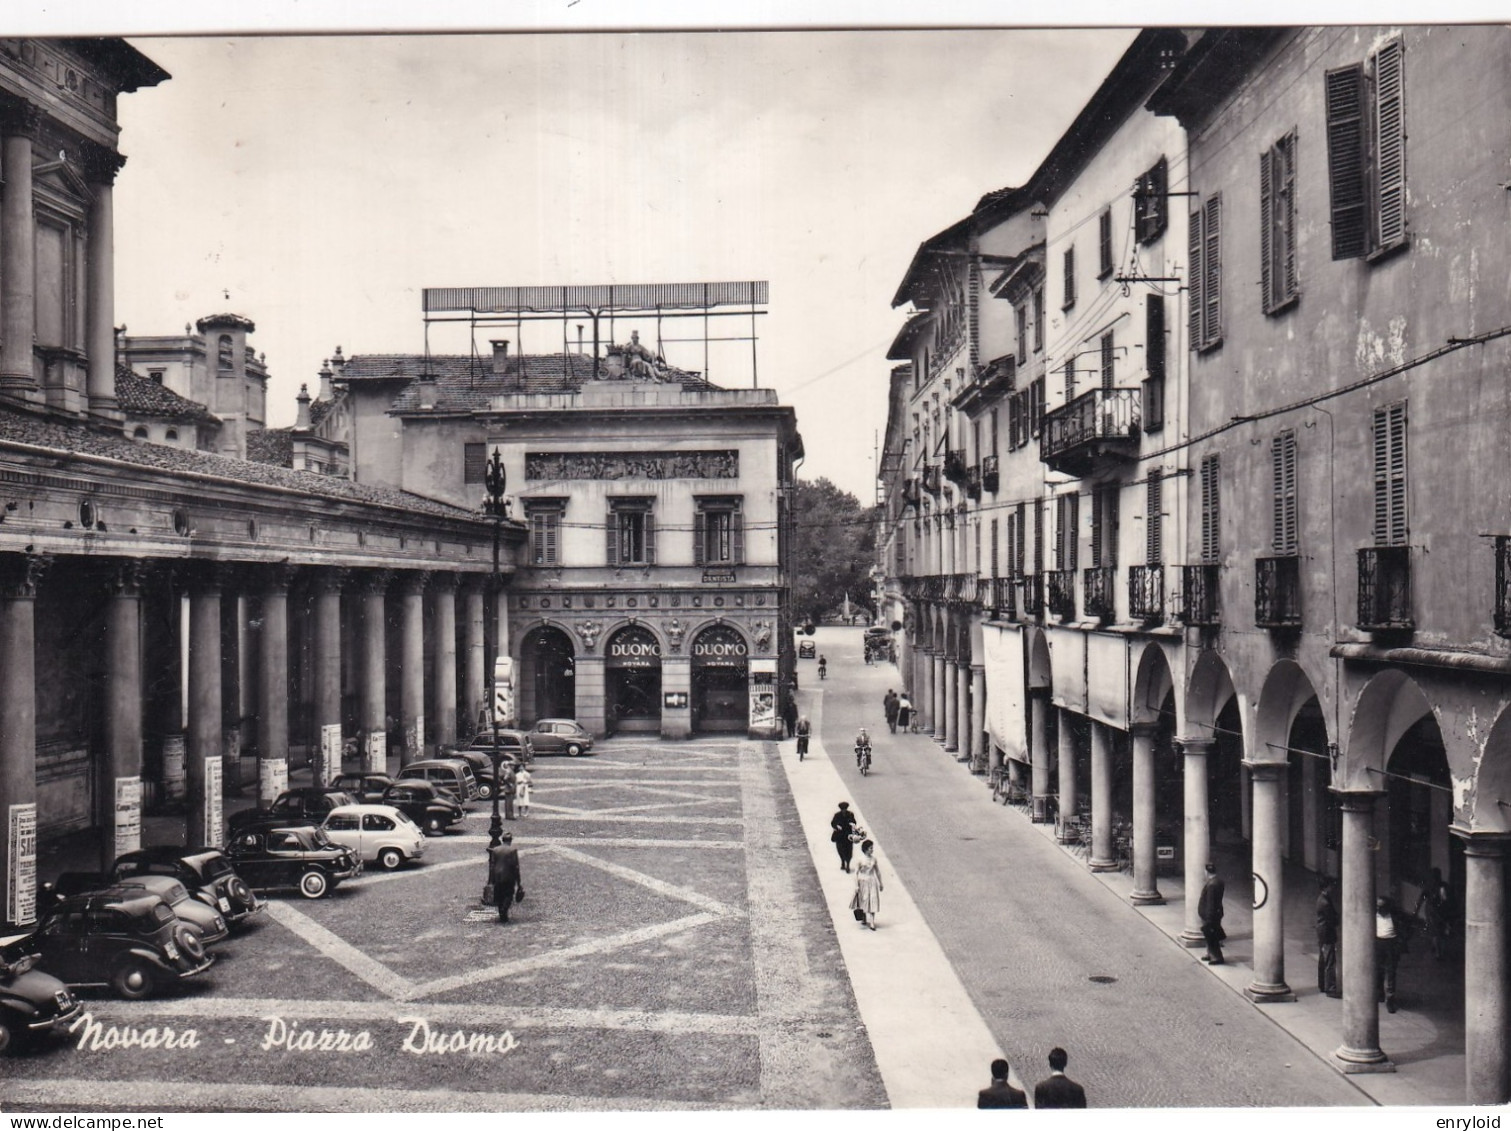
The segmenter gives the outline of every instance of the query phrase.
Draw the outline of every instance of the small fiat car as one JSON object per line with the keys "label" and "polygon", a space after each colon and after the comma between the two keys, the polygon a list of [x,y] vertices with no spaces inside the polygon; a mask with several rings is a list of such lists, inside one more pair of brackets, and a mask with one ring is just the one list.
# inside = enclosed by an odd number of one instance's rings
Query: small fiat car
{"label": "small fiat car", "polygon": [[397,870],[407,859],[419,859],[425,852],[425,835],[419,827],[400,811],[392,806],[371,804],[338,807],[328,814],[322,827],[327,837],[334,843],[357,852],[363,862],[374,862],[385,871]]}
{"label": "small fiat car", "polygon": [[158,989],[207,971],[213,963],[197,935],[184,924],[161,897],[138,888],[112,887],[59,900],[25,943],[50,973],[70,986],[108,986],[121,997],[131,999],[148,998]]}
{"label": "small fiat car", "polygon": [[560,718],[544,718],[537,721],[529,733],[530,746],[536,754],[564,754],[574,757],[592,752],[594,737],[575,720]]}
{"label": "small fiat car", "polygon": [[20,1049],[31,1039],[66,1030],[82,1014],[83,1006],[62,981],[38,968],[38,957],[25,938],[0,945],[0,1055]]}
{"label": "small fiat car", "polygon": [[250,917],[264,909],[265,905],[235,871],[224,852],[214,847],[187,848],[173,845],[147,846],[119,857],[112,868],[111,879],[124,880],[144,875],[166,875],[181,882],[193,897],[219,911],[231,927],[243,926]]}
{"label": "small fiat car", "polygon": [[447,792],[422,779],[402,779],[393,783],[384,793],[380,803],[400,810],[428,834],[439,835],[447,828],[463,819],[463,809],[459,802]]}
{"label": "small fiat car", "polygon": [[384,793],[394,780],[390,775],[384,773],[348,772],[337,776],[330,782],[331,788],[343,791],[353,797],[358,803],[373,804],[380,803]]}
{"label": "small fiat car", "polygon": [[259,828],[234,834],[225,851],[237,872],[251,888],[259,890],[293,887],[305,898],[318,899],[333,891],[341,881],[361,875],[361,859],[353,850],[333,843],[320,828],[309,825],[267,829]]}

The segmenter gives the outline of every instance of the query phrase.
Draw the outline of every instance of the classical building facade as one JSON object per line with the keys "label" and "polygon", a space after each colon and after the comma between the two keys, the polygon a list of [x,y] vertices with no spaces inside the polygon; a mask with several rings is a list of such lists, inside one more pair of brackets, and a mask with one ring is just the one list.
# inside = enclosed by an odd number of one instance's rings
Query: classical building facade
{"label": "classical building facade", "polygon": [[[999,785],[1086,850],[1090,868],[1130,867],[1130,902],[1159,902],[1162,859],[1195,891],[1211,857],[1255,876],[1253,1000],[1284,1006],[1296,993],[1287,975],[1286,884],[1309,874],[1342,877],[1342,1000],[1337,1065],[1346,1072],[1390,1070],[1375,999],[1374,900],[1384,895],[1409,912],[1440,875],[1462,927],[1462,963],[1467,1099],[1510,1100],[1506,844],[1511,838],[1511,753],[1504,748],[1511,691],[1511,536],[1503,490],[1507,412],[1503,388],[1511,352],[1504,158],[1511,145],[1511,31],[1384,27],[1142,32],[1024,188],[985,197],[971,217],[924,244],[897,299],[914,307],[890,358],[909,362],[914,393],[892,391],[887,460],[894,591],[908,598],[907,676],[940,740],[965,752],[980,738]],[[985,710],[962,711],[964,657],[984,668]],[[971,425],[1006,409],[1008,441],[981,449]],[[1024,343],[1002,353],[988,343],[998,320]],[[1185,899],[1185,942],[1201,943],[1195,899]],[[1021,213],[1042,221],[1042,237],[1011,226]],[[1027,310],[1000,321],[991,294]],[[987,494],[986,457],[996,456],[996,494]]]}
{"label": "classical building facade", "polygon": [[528,547],[511,582],[506,636],[515,671],[515,701],[521,722],[552,716],[574,716],[597,734],[643,732],[678,738],[713,730],[774,737],[793,668],[787,570],[793,464],[803,455],[794,415],[769,389],[720,389],[698,375],[668,366],[635,341],[610,347],[597,361],[587,352],[523,356],[500,339],[491,356],[351,356],[342,373],[352,416],[352,456],[358,482],[386,483],[464,508],[484,498],[485,465],[496,451],[502,461],[515,517],[528,527]]}

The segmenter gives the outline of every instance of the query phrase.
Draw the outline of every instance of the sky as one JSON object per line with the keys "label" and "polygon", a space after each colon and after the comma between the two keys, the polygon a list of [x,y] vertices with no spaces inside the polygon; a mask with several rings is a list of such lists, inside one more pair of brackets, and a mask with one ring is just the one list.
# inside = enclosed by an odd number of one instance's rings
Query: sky
{"label": "sky", "polygon": [[[906,314],[890,304],[918,244],[969,213],[983,193],[1026,179],[1132,39],[1133,31],[975,29],[167,38],[132,37],[130,42],[174,77],[120,98],[121,149],[129,158],[116,184],[116,321],[134,335],[169,334],[207,314],[234,311],[256,322],[251,344],[267,357],[270,425],[292,424],[297,393],[339,345],[345,354],[425,351],[422,287],[769,280],[770,304],[757,326],[757,380],[795,407],[807,454],[800,476],[826,476],[867,503],[874,496],[875,448],[886,422],[887,351]],[[711,349],[707,376],[717,384],[748,388],[752,380],[748,343]],[[431,352],[470,352],[467,327],[431,327]],[[668,359],[686,369],[704,369],[702,342],[665,345]],[[524,333],[529,352],[560,351],[560,325]],[[486,355],[490,337],[513,337],[513,327],[478,331],[477,348]],[[666,324],[665,337],[702,335],[697,324]],[[713,333],[748,333],[748,320],[724,319]]]}

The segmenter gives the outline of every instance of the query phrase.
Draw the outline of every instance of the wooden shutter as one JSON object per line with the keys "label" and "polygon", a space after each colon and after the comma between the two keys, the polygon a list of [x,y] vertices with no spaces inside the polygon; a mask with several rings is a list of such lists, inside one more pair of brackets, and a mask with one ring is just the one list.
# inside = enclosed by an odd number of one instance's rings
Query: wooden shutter
{"label": "wooden shutter", "polygon": [[561,516],[560,512],[553,511],[544,515],[545,535],[545,563],[555,565],[559,560],[559,549],[558,544],[560,520]]}
{"label": "wooden shutter", "polygon": [[1395,38],[1381,47],[1374,57],[1373,109],[1374,113],[1374,203],[1376,215],[1375,249],[1386,249],[1402,244],[1406,240],[1404,150],[1405,146],[1403,64],[1402,41]]}
{"label": "wooden shutter", "polygon": [[1296,296],[1299,288],[1296,248],[1296,170],[1298,134],[1293,130],[1278,147],[1279,164],[1276,171],[1276,192],[1279,197],[1278,234],[1281,245],[1276,260],[1277,281],[1283,289],[1282,300],[1288,301]]}
{"label": "wooden shutter", "polygon": [[646,511],[643,516],[644,560],[645,565],[654,565],[656,560],[655,523],[653,512]]}
{"label": "wooden shutter", "polygon": [[1099,278],[1104,278],[1112,273],[1113,267],[1113,251],[1112,218],[1111,209],[1109,208],[1102,212],[1099,218]]}
{"label": "wooden shutter", "polygon": [[1206,201],[1203,210],[1203,307],[1202,346],[1212,346],[1221,340],[1221,196],[1215,195]]}
{"label": "wooden shutter", "polygon": [[1406,452],[1407,422],[1405,401],[1376,410],[1374,418],[1375,505],[1375,542],[1382,545],[1402,546],[1408,543],[1406,480]]}
{"label": "wooden shutter", "polygon": [[1045,412],[1045,379],[1041,376],[1031,383],[1029,388],[1030,402],[1030,428],[1031,438],[1037,439],[1041,431],[1042,422]]}
{"label": "wooden shutter", "polygon": [[1203,211],[1199,208],[1189,216],[1187,281],[1188,301],[1188,333],[1190,348],[1194,350],[1200,349],[1203,343],[1202,332],[1203,291],[1205,275],[1203,268]]}
{"label": "wooden shutter", "polygon": [[700,508],[695,514],[694,537],[694,564],[700,566],[705,564],[707,560],[708,514]]}
{"label": "wooden shutter", "polygon": [[1026,521],[1027,513],[1026,504],[1020,503],[1016,509],[1016,520],[1015,543],[1013,548],[1014,564],[1014,575],[1019,576],[1024,573],[1027,562],[1025,551],[1026,537]]}
{"label": "wooden shutter", "polygon": [[1276,555],[1288,556],[1297,553],[1298,539],[1296,493],[1296,444],[1294,431],[1286,430],[1275,437],[1272,443],[1272,477],[1273,481],[1272,542]]}
{"label": "wooden shutter", "polygon": [[487,458],[486,443],[466,443],[464,447],[464,484],[484,483],[486,479],[486,466]]}
{"label": "wooden shutter", "polygon": [[1033,535],[1033,573],[1038,574],[1043,573],[1044,563],[1044,514],[1042,502],[1036,501],[1033,505],[1034,530]]}
{"label": "wooden shutter", "polygon": [[1093,569],[1103,565],[1103,532],[1105,497],[1102,488],[1093,488],[1091,495],[1092,506],[1091,525],[1091,563]]}
{"label": "wooden shutter", "polygon": [[990,520],[989,530],[990,536],[990,547],[989,551],[990,565],[990,573],[993,578],[999,577],[999,551],[998,540],[999,534],[998,519],[994,518]]}
{"label": "wooden shutter", "polygon": [[1113,388],[1115,383],[1115,356],[1114,335],[1111,330],[1102,335],[1100,343],[1101,359],[1101,386],[1104,390]]}
{"label": "wooden shutter", "polygon": [[1067,498],[1068,530],[1068,563],[1066,567],[1073,572],[1078,569],[1079,525],[1079,494],[1071,494]]}
{"label": "wooden shutter", "polygon": [[1152,565],[1161,564],[1163,560],[1162,547],[1163,543],[1162,532],[1163,525],[1162,474],[1159,469],[1151,469],[1146,480],[1146,563]]}
{"label": "wooden shutter", "polygon": [[1016,510],[1011,510],[1007,516],[1006,532],[1007,546],[1007,576],[1012,577],[1017,576],[1018,570],[1014,552],[1014,546],[1016,539],[1016,527],[1018,518]]}
{"label": "wooden shutter", "polygon": [[1165,378],[1166,364],[1165,296],[1151,293],[1146,296],[1146,322],[1145,347],[1147,374],[1150,379],[1163,382]]}
{"label": "wooden shutter", "polygon": [[1201,553],[1203,562],[1218,562],[1221,558],[1220,535],[1220,457],[1215,454],[1204,457],[1201,464]]}
{"label": "wooden shutter", "polygon": [[1043,350],[1045,338],[1044,330],[1045,312],[1044,292],[1042,286],[1033,292],[1033,312],[1034,327],[1033,338],[1035,351]]}
{"label": "wooden shutter", "polygon": [[1064,369],[1065,403],[1070,403],[1076,397],[1076,380],[1075,361],[1072,357],[1065,362]]}
{"label": "wooden shutter", "polygon": [[1361,256],[1367,251],[1364,134],[1363,130],[1364,74],[1362,64],[1353,65],[1326,72],[1325,93],[1328,147],[1330,210],[1332,233],[1332,258],[1336,260]]}
{"label": "wooden shutter", "polygon": [[1063,307],[1068,308],[1074,306],[1076,300],[1075,285],[1075,269],[1074,246],[1065,249],[1063,256],[1064,294]]}
{"label": "wooden shutter", "polygon": [[619,562],[619,540],[618,517],[617,512],[611,508],[607,511],[605,524],[606,534],[606,561],[609,566],[617,566]]}
{"label": "wooden shutter", "polygon": [[1016,328],[1016,353],[1019,366],[1027,363],[1028,320],[1028,309],[1026,305],[1020,304],[1015,308]]}
{"label": "wooden shutter", "polygon": [[744,554],[744,530],[742,510],[737,508],[730,514],[730,528],[731,560],[732,564],[743,564]]}
{"label": "wooden shutter", "polygon": [[1276,305],[1275,284],[1275,274],[1273,268],[1275,219],[1274,214],[1273,171],[1275,149],[1269,149],[1260,154],[1260,244],[1262,309],[1269,311]]}

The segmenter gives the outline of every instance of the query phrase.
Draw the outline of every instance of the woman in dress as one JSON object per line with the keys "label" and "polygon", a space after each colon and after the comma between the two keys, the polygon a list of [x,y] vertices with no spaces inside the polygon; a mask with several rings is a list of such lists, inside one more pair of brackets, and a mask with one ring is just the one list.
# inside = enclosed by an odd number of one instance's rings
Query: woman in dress
{"label": "woman in dress", "polygon": [[524,765],[521,765],[515,775],[516,787],[516,794],[515,801],[521,816],[528,816],[530,804],[530,795],[532,776]]}
{"label": "woman in dress", "polygon": [[875,931],[875,916],[879,909],[879,898],[883,887],[878,864],[874,856],[874,842],[868,839],[861,843],[861,858],[856,864],[856,891],[851,907],[864,913],[864,926]]}

